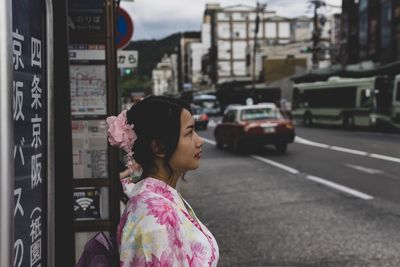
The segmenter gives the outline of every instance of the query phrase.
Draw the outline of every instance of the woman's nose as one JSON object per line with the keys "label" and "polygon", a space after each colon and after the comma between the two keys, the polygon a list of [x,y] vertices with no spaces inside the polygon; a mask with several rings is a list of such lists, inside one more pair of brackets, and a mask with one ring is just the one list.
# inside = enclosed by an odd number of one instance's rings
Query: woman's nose
{"label": "woman's nose", "polygon": [[203,142],[205,142],[203,138],[201,137],[196,133],[198,138],[197,146],[200,147],[205,143]]}
{"label": "woman's nose", "polygon": [[205,142],[203,138],[202,137],[198,137],[200,138],[200,146],[203,146],[204,142]]}

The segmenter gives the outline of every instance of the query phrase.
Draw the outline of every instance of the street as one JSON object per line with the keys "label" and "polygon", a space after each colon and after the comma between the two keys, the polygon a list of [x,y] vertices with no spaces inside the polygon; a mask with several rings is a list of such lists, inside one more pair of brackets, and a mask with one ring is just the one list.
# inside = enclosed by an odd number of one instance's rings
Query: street
{"label": "street", "polygon": [[200,169],[187,174],[185,182],[180,182],[180,190],[191,204],[199,217],[209,228],[218,241],[221,256],[219,266],[400,266],[400,258],[398,251],[400,244],[400,195],[397,190],[400,186],[400,135],[385,133],[319,128],[306,128],[297,125],[295,143],[289,145],[286,155],[277,155],[273,148],[261,148],[246,155],[237,155],[227,148],[220,150],[214,147],[213,127],[199,133],[206,141],[203,147],[203,156]]}

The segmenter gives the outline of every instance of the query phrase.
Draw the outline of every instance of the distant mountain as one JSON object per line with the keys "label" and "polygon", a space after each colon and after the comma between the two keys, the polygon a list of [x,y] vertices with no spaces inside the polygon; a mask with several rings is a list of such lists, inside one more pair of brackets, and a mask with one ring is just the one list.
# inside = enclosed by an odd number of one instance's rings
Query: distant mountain
{"label": "distant mountain", "polygon": [[142,40],[131,42],[124,50],[138,50],[138,59],[139,57],[137,74],[146,76],[151,77],[152,71],[161,60],[165,53],[169,55],[173,53],[178,54],[179,50],[180,37],[184,34],[185,37],[193,36],[200,37],[200,32],[186,32],[184,33],[176,33],[169,36],[165,38],[158,40]]}

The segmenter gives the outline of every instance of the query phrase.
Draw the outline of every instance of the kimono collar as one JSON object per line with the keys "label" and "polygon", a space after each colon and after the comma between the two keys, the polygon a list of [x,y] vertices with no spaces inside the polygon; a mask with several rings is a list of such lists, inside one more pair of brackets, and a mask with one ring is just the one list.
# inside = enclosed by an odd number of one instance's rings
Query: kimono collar
{"label": "kimono collar", "polygon": [[148,177],[137,183],[144,183],[140,186],[142,187],[140,191],[149,191],[156,194],[160,195],[170,200],[176,204],[180,203],[181,201],[180,196],[177,190],[169,185],[163,181],[152,177]]}

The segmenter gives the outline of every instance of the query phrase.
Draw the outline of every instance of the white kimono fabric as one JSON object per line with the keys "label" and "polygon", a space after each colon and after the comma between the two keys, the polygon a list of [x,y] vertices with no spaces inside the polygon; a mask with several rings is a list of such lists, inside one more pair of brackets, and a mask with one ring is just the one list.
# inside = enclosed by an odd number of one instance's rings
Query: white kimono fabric
{"label": "white kimono fabric", "polygon": [[217,266],[219,255],[218,245],[215,239],[209,230],[199,221],[191,207],[187,204],[176,190],[160,180],[149,177],[135,184],[131,193],[130,199],[120,220],[118,231],[118,240],[120,255],[120,267],[142,266],[183,267],[213,267]]}

